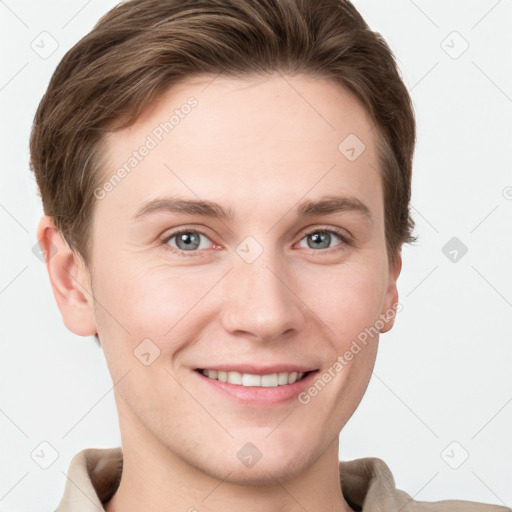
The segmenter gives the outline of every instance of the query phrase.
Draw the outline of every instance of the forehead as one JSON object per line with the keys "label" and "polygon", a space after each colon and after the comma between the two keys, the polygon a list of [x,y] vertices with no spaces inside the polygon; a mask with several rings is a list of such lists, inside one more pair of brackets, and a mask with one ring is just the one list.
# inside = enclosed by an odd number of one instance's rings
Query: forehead
{"label": "forehead", "polygon": [[290,205],[307,197],[339,192],[358,197],[366,195],[370,201],[379,201],[380,187],[375,140],[377,133],[373,121],[356,97],[344,87],[330,80],[302,75],[289,76],[277,74],[264,77],[231,78],[222,76],[199,76],[186,80],[168,90],[142,114],[132,126],[109,135],[106,140],[103,183],[124,167],[123,175],[106,199],[113,205],[123,199],[124,203],[138,203],[165,193],[223,201],[229,207],[236,202],[250,207],[265,201],[280,201]]}

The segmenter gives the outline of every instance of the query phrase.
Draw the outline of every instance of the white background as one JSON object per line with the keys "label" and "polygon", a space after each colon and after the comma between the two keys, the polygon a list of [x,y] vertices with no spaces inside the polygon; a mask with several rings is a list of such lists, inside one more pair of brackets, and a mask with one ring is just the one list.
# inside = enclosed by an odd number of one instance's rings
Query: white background
{"label": "white background", "polygon": [[[404,248],[399,290],[403,308],[392,331],[382,336],[374,376],[360,406],[341,434],[340,459],[345,460],[369,456],[382,458],[392,470],[397,486],[418,500],[464,499],[512,506],[512,270],[512,168],[510,164],[512,96],[512,1],[356,0],[355,4],[372,29],[382,33],[397,57],[403,76],[413,98],[418,124],[418,141],[415,156],[412,205],[419,242]],[[45,267],[31,250],[36,242],[36,226],[42,211],[34,179],[28,169],[28,136],[34,113],[58,61],[116,1],[84,0],[34,2],[7,0],[0,2],[0,34],[2,49],[0,70],[1,148],[0,226],[2,237],[0,276],[0,434],[0,511],[53,511],[62,496],[71,457],[83,448],[120,446],[120,436],[111,380],[101,351],[92,338],[79,338],[65,329],[54,300]],[[60,457],[47,469],[41,469],[31,458],[31,453],[44,440],[55,447]],[[441,250],[455,236],[468,248],[468,253],[454,263]],[[53,54],[43,59],[30,45],[46,36],[47,50],[53,43],[42,31],[47,31],[59,46]],[[457,470],[450,467],[458,464],[466,455],[470,456]]]}

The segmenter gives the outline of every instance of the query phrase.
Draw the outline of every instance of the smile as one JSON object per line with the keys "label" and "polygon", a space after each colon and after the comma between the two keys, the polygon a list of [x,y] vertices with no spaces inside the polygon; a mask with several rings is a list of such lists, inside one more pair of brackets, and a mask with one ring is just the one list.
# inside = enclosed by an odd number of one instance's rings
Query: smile
{"label": "smile", "polygon": [[311,372],[285,372],[262,375],[243,373],[235,371],[222,371],[202,369],[198,369],[199,372],[211,379],[229,383],[230,384],[248,387],[276,387],[291,384],[301,380]]}

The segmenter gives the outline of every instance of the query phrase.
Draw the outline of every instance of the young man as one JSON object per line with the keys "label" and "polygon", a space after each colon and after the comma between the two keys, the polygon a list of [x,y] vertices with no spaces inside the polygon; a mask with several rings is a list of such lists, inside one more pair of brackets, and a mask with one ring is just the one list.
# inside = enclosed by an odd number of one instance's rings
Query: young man
{"label": "young man", "polygon": [[339,462],[339,434],[363,398],[374,366],[379,335],[391,329],[399,303],[396,284],[401,268],[401,246],[413,240],[409,204],[415,124],[409,96],[386,42],[370,30],[350,2],[335,0],[208,0],[180,1],[132,0],[113,9],[61,60],[38,110],[31,139],[31,164],[40,187],[45,213],[37,229],[55,296],[67,328],[81,336],[98,336],[113,380],[123,448],[82,450],[71,462],[65,492],[57,511],[288,511],[506,511],[504,507],[457,501],[419,503],[397,488],[385,462],[376,458]]}

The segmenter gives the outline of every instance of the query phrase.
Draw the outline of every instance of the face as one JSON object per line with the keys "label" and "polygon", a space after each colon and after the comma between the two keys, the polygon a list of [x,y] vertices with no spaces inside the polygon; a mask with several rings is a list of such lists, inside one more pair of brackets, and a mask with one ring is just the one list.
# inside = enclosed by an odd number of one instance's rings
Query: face
{"label": "face", "polygon": [[[390,266],[386,253],[383,194],[378,169],[374,124],[352,94],[327,79],[277,76],[241,79],[198,77],[168,91],[131,127],[107,136],[102,187],[98,189],[91,234],[91,274],[81,277],[91,284],[91,311],[113,381],[124,443],[145,443],[147,447],[167,450],[193,466],[221,479],[229,472],[232,481],[264,480],[268,474],[291,474],[310,465],[326,451],[359,404],[369,381],[377,350],[378,334],[363,344],[361,334],[376,325],[383,333],[393,325],[381,318],[396,305],[397,266]],[[273,366],[317,370],[301,382],[274,387],[248,387],[212,380],[195,370],[244,366],[251,373],[273,373]],[[179,207],[176,200],[216,202],[216,208]],[[240,463],[240,452],[262,457],[252,468]],[[314,204],[328,200],[323,207]]]}

